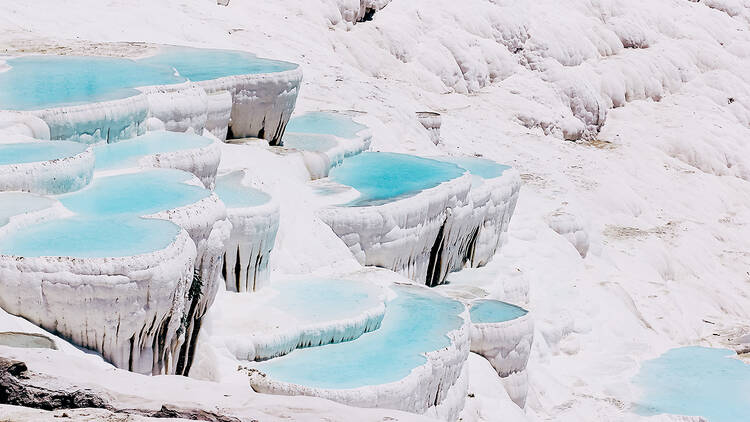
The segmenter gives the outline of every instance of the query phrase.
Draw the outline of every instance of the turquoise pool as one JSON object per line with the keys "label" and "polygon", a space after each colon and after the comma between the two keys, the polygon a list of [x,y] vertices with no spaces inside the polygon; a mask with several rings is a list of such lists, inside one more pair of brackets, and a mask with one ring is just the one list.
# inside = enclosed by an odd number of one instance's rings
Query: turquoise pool
{"label": "turquoise pool", "polygon": [[71,157],[79,154],[85,151],[87,146],[76,142],[58,141],[41,141],[35,142],[0,144],[0,165],[20,164],[25,163],[41,162]]}
{"label": "turquoise pool", "polygon": [[95,146],[94,150],[96,157],[95,170],[110,170],[137,166],[138,159],[150,155],[173,152],[183,150],[202,148],[212,144],[212,139],[194,134],[181,133],[165,131],[156,131],[138,137],[114,143]]}
{"label": "turquoise pool", "polygon": [[643,390],[635,408],[636,412],[643,415],[652,415],[665,413],[695,416],[702,416],[712,422],[747,422],[750,415],[750,365],[733,358],[736,354],[732,350],[700,347],[684,347],[670,350],[656,359],[644,362],[639,373],[632,381]]}
{"label": "turquoise pool", "polygon": [[501,301],[493,300],[479,300],[473,302],[470,307],[470,315],[473,323],[496,323],[508,321],[518,318],[527,314],[528,312],[522,308]]}
{"label": "turquoise pool", "polygon": [[336,138],[330,135],[295,133],[286,133],[283,138],[284,146],[289,148],[293,148],[304,151],[321,152],[325,152],[335,148],[338,144]]}
{"label": "turquoise pool", "polygon": [[175,46],[162,46],[156,55],[139,60],[139,63],[159,68],[167,68],[176,70],[179,75],[191,81],[199,82],[229,76],[248,74],[273,73],[296,69],[297,65],[292,63],[261,58],[251,53],[239,51],[214,49],[205,49]]}
{"label": "turquoise pool", "polygon": [[[356,122],[346,115],[341,113],[329,112],[310,112],[291,118],[286,127],[286,132],[291,133],[296,132],[300,133],[332,135],[344,138],[355,138],[359,132],[368,128]],[[285,135],[284,140],[285,146],[287,141]]]}
{"label": "turquoise pool", "polygon": [[151,85],[180,83],[186,79],[176,76],[170,67],[148,66],[130,59],[80,56],[65,56],[47,55],[13,58],[6,61],[11,69],[0,73],[0,109],[23,110],[31,110],[119,99],[137,95],[136,87]]}
{"label": "turquoise pool", "polygon": [[77,216],[69,218],[48,221],[26,228],[22,231],[15,231],[0,238],[0,254],[29,257],[56,256],[87,258],[122,257],[149,253],[166,248],[180,232],[180,228],[169,221],[134,217],[93,218],[86,216]]}
{"label": "turquoise pool", "polygon": [[271,199],[270,195],[257,189],[243,185],[241,182],[244,176],[243,172],[233,172],[216,178],[215,192],[228,208],[242,208],[259,206],[269,202]]}
{"label": "turquoise pool", "polygon": [[0,109],[21,110],[35,110],[54,107],[67,106],[126,98],[138,94],[137,87],[174,84],[188,81],[201,81],[234,75],[278,72],[297,68],[296,64],[260,58],[250,53],[238,51],[205,49],[171,46],[164,46],[153,56],[138,60],[110,57],[41,55],[12,58],[5,61],[11,69],[0,73]]}
{"label": "turquoise pool", "polygon": [[183,171],[168,169],[154,169],[141,171],[137,173],[95,178],[90,185],[83,189],[74,193],[63,195],[58,198],[66,208],[78,214],[94,216],[103,216],[125,214],[141,216],[186,206],[197,202],[209,196],[211,192],[201,187],[184,183],[194,178],[192,175]]}
{"label": "turquoise pool", "polygon": [[379,330],[365,334],[353,341],[297,350],[285,356],[259,363],[254,366],[275,380],[312,387],[332,389],[348,389],[394,382],[406,377],[412,369],[425,363],[424,353],[449,347],[450,341],[446,334],[462,326],[461,314],[465,308],[461,303],[426,290],[408,286],[395,286],[397,297],[387,304],[386,313]]}
{"label": "turquoise pool", "polygon": [[404,154],[378,152],[366,152],[344,160],[342,164],[332,169],[329,175],[330,179],[338,183],[355,188],[360,194],[360,198],[346,205],[351,206],[364,206],[377,205],[407,196],[413,195],[423,190],[437,186],[444,182],[461,176],[465,170],[453,164]]}

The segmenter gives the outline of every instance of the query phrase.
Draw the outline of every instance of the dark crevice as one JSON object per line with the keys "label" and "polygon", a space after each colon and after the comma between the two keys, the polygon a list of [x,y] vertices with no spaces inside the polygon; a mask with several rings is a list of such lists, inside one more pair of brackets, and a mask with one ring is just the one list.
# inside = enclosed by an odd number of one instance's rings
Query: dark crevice
{"label": "dark crevice", "polygon": [[434,244],[431,248],[426,280],[426,286],[433,287],[440,284],[442,260],[443,244],[447,219],[446,218],[440,228]]}
{"label": "dark crevice", "polygon": [[238,245],[234,272],[236,288],[236,292],[242,292],[241,287],[242,282],[240,278],[241,274],[241,270],[242,268],[241,261],[240,248]]}

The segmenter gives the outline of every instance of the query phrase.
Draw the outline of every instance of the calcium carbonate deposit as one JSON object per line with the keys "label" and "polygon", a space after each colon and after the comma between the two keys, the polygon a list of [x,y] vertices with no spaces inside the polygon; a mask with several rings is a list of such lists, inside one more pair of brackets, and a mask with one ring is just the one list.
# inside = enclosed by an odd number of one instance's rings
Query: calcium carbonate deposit
{"label": "calcium carbonate deposit", "polygon": [[327,421],[599,422],[748,422],[750,334],[750,3],[745,0],[391,0],[161,1],[39,0],[0,4],[0,421],[92,420]]}

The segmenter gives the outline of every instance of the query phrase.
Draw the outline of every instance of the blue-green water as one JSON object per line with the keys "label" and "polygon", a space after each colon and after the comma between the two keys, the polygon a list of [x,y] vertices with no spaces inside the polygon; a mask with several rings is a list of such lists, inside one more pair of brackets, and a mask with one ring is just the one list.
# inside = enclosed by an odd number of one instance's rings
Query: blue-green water
{"label": "blue-green water", "polygon": [[651,415],[666,413],[695,416],[701,416],[712,422],[747,422],[750,418],[750,365],[731,357],[736,355],[732,350],[697,347],[684,347],[670,350],[656,359],[644,362],[638,375],[632,381],[643,390],[635,409],[638,414]]}
{"label": "blue-green water", "polygon": [[[343,138],[355,138],[359,132],[368,128],[356,122],[346,115],[341,113],[327,112],[311,112],[291,118],[286,127],[286,132],[291,133],[296,132],[300,133],[319,134],[333,135]],[[283,141],[286,145],[286,136]]]}
{"label": "blue-green water", "polygon": [[281,61],[260,58],[251,53],[231,50],[206,49],[172,46],[163,46],[157,55],[139,60],[143,64],[174,69],[183,77],[191,81],[204,81],[229,76],[248,74],[273,73],[294,69],[299,67],[295,64]]}
{"label": "blue-green water", "polygon": [[424,353],[447,347],[450,343],[447,333],[460,327],[463,321],[460,316],[465,307],[459,302],[422,289],[406,286],[395,286],[397,297],[387,304],[386,313],[379,330],[364,334],[354,341],[296,350],[288,355],[260,363],[256,367],[274,380],[319,388],[346,389],[395,382],[407,376],[412,369],[425,363]]}
{"label": "blue-green water", "polygon": [[96,158],[95,166],[96,170],[108,170],[136,166],[138,159],[148,155],[200,148],[207,146],[213,141],[208,138],[194,134],[181,133],[165,131],[156,132],[150,132],[145,135],[111,144],[98,145],[94,147]]}
{"label": "blue-green water", "polygon": [[233,172],[216,178],[215,192],[228,208],[239,208],[260,206],[271,201],[271,196],[257,189],[243,185],[241,182],[243,178],[243,172]]}
{"label": "blue-green water", "polygon": [[156,55],[138,60],[108,57],[43,55],[12,58],[6,61],[10,69],[0,73],[0,109],[31,110],[127,98],[139,94],[135,88],[144,86],[176,84],[187,80],[200,81],[234,75],[278,72],[297,68],[296,64],[259,58],[252,54],[238,51],[203,49],[169,46],[164,46]]}
{"label": "blue-green water", "polygon": [[515,319],[527,314],[527,311],[517,306],[500,301],[494,300],[479,300],[473,302],[470,307],[470,316],[473,323],[496,323],[508,321]]}
{"label": "blue-green water", "polygon": [[162,84],[182,83],[185,79],[175,75],[173,70],[168,67],[149,66],[130,59],[114,58],[46,55],[21,57],[6,60],[11,69],[0,73],[0,109],[30,110],[119,99],[136,95],[140,92],[132,88],[143,86]]}
{"label": "blue-green water", "polygon": [[77,214],[95,216],[130,214],[137,216],[142,216],[185,206],[195,203],[209,196],[211,192],[201,187],[185,184],[194,177],[182,171],[169,169],[154,169],[141,171],[137,173],[95,178],[90,185],[83,189],[74,193],[63,195],[58,198],[66,207]]}
{"label": "blue-green water", "polygon": [[413,195],[423,190],[434,187],[443,182],[459,177],[464,173],[463,169],[453,164],[404,154],[377,152],[365,152],[343,161],[341,165],[332,169],[329,175],[330,179],[338,183],[353,187],[361,193],[360,198],[346,205],[351,206],[363,206],[376,205],[403,197]]}
{"label": "blue-green water", "polygon": [[77,216],[68,218],[48,221],[8,234],[0,239],[0,254],[29,257],[58,256],[85,258],[95,258],[132,256],[148,253],[166,248],[180,232],[180,228],[169,221],[134,217],[93,218],[89,216]]}
{"label": "blue-green water", "polygon": [[279,295],[275,296],[269,303],[275,307],[303,321],[333,321],[353,317],[360,314],[365,310],[373,308],[378,305],[377,287],[357,281],[334,279],[306,279],[275,282],[272,289],[279,291]]}
{"label": "blue-green water", "polygon": [[439,158],[440,161],[449,162],[457,165],[469,171],[473,175],[486,179],[500,177],[504,171],[510,168],[510,166],[500,164],[488,159],[476,157],[461,156],[463,157],[443,157]]}
{"label": "blue-green water", "polygon": [[77,155],[85,151],[87,147],[79,143],[63,141],[41,141],[35,142],[0,144],[0,165],[19,164],[24,163],[41,162],[70,157]]}
{"label": "blue-green water", "polygon": [[283,142],[285,147],[306,151],[323,152],[329,151],[338,145],[336,138],[330,135],[296,133],[285,133]]}

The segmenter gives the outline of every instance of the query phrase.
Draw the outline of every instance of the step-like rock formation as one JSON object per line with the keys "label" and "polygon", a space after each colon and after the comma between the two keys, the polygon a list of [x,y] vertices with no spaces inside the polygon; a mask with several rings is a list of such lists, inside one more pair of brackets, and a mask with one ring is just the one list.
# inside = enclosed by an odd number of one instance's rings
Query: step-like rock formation
{"label": "step-like rock formation", "polygon": [[216,192],[227,208],[228,217],[232,224],[231,233],[223,251],[222,275],[226,283],[226,289],[235,292],[255,292],[269,284],[270,275],[269,266],[271,251],[274,245],[279,223],[279,206],[268,194],[243,184],[246,171],[238,171],[221,176],[217,179]]}
{"label": "step-like rock formation", "polygon": [[0,143],[0,191],[23,191],[44,194],[56,194],[74,191],[80,189],[90,182],[94,168],[94,155],[91,149],[78,143],[70,142],[30,141],[31,142]]}
{"label": "step-like rock formation", "polygon": [[470,312],[472,322],[471,329],[471,351],[487,358],[502,379],[503,384],[511,399],[522,409],[525,405],[528,388],[528,379],[526,368],[532,347],[534,326],[533,320],[526,310],[500,301],[482,299],[471,303]]}
{"label": "step-like rock formation", "polygon": [[469,352],[469,329],[467,312],[461,303],[416,286],[395,286],[396,298],[387,304],[385,317],[379,329],[348,342],[297,350],[283,357],[249,365],[245,370],[249,374],[251,386],[257,391],[271,394],[316,396],[359,407],[377,407],[403,410],[427,415],[445,420],[455,420],[463,405],[466,395],[467,375],[463,367]]}

